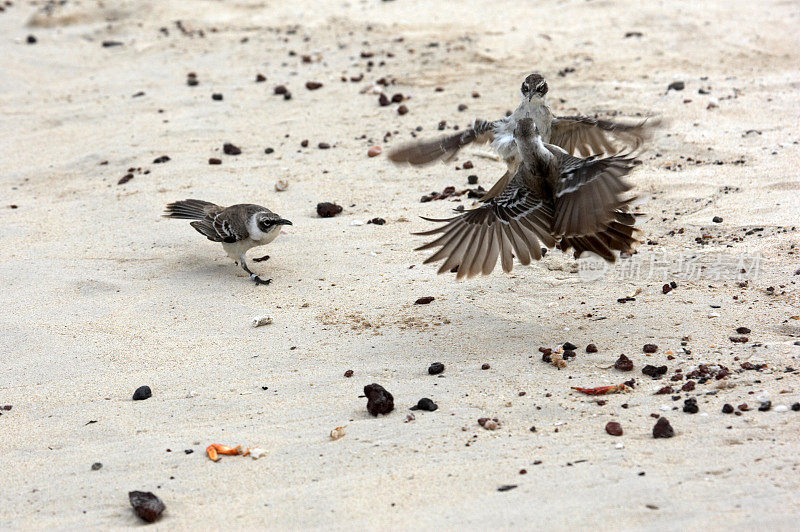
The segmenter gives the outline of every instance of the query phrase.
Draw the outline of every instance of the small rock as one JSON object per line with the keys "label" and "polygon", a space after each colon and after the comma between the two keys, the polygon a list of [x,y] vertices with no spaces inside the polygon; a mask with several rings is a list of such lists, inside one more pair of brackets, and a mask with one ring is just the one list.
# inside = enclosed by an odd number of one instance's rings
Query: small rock
{"label": "small rock", "polygon": [[592,343],[591,343],[586,346],[586,352],[589,353],[597,353],[598,351],[598,349],[596,345]]}
{"label": "small rock", "polygon": [[457,108],[459,112],[462,112],[468,109],[468,106],[465,104],[459,104]]}
{"label": "small rock", "polygon": [[377,217],[367,221],[367,224],[380,225],[384,225],[386,224],[386,220],[382,218],[378,217]]}
{"label": "small rock", "polygon": [[379,384],[374,383],[364,387],[364,393],[367,397],[368,401],[367,405],[367,409],[370,414],[377,417],[380,414],[387,414],[394,409],[394,405],[393,396]]}
{"label": "small rock", "polygon": [[275,95],[284,95],[289,93],[289,92],[286,86],[282,85],[277,85],[279,86],[275,86],[273,90]]}
{"label": "small rock", "polygon": [[607,423],[605,427],[606,432],[610,435],[615,436],[623,436],[623,430],[620,423],[612,421]]}
{"label": "small rock", "polygon": [[772,406],[772,405],[771,401],[767,400],[767,401],[762,402],[758,408],[758,411],[765,412],[770,410]]}
{"label": "small rock", "polygon": [[275,152],[274,148],[268,147],[264,150],[265,155],[266,154],[271,154]]}
{"label": "small rock", "polygon": [[167,162],[171,160],[170,157],[166,155],[163,155],[153,160],[153,164],[159,164]]}
{"label": "small rock", "polygon": [[409,110],[405,104],[401,104],[397,109],[398,114],[400,115],[404,115],[408,113],[410,111]]}
{"label": "small rock", "polygon": [[432,296],[426,296],[418,299],[413,303],[416,305],[425,305],[430,303],[436,299]]}
{"label": "small rock", "polygon": [[[255,81],[258,83],[265,82],[267,78],[262,74],[258,73],[256,76]],[[280,94],[277,92],[276,90],[276,94]]]}
{"label": "small rock", "polygon": [[354,371],[351,369],[345,370],[344,377],[349,378],[350,378],[354,375]]}
{"label": "small rock", "polygon": [[502,485],[496,489],[498,490],[496,491],[503,492],[508,491],[514,489],[518,487],[518,485],[514,485],[506,484],[507,485]]}
{"label": "small rock", "polygon": [[489,370],[491,366],[487,363],[483,363],[481,367],[481,370]]}
{"label": "small rock", "polygon": [[668,90],[682,91],[685,87],[685,83],[682,81],[675,81],[671,83],[668,86],[667,90],[670,91]]}
{"label": "small rock", "polygon": [[652,432],[654,438],[670,438],[675,435],[674,430],[667,419],[664,417],[660,417],[654,426]]}
{"label": "small rock", "polygon": [[37,38],[33,35],[28,35],[26,39],[27,44],[36,44],[37,42]]}
{"label": "small rock", "polygon": [[96,462],[92,464],[91,469],[92,471],[96,471],[101,469],[103,466],[104,465],[100,462]]}
{"label": "small rock", "polygon": [[626,355],[622,354],[617,360],[614,365],[615,369],[622,371],[631,371],[634,367],[633,363]]}
{"label": "small rock", "polygon": [[699,407],[695,398],[689,398],[684,401],[683,412],[685,413],[694,414],[699,412]]}
{"label": "small rock", "polygon": [[318,216],[324,218],[328,218],[333,217],[337,215],[342,212],[343,208],[337,204],[328,202],[317,203],[317,208],[316,208]]}
{"label": "small rock", "polygon": [[305,85],[308,90],[316,90],[322,87],[324,85],[320,82],[312,81],[307,81]]}
{"label": "small rock", "polygon": [[469,175],[467,179],[468,184],[470,185],[474,185],[478,183],[478,176],[476,175]]}
{"label": "small rock", "polygon": [[570,342],[565,342],[562,346],[565,351],[568,350],[569,350],[573,351],[577,349],[577,346],[576,346]]}
{"label": "small rock", "polygon": [[734,409],[732,405],[725,403],[722,408],[722,413],[729,414],[733,413],[734,411]]}
{"label": "small rock", "polygon": [[443,372],[445,368],[444,364],[439,362],[435,362],[430,365],[428,369],[428,373],[431,375],[435,375],[443,373]]}
{"label": "small rock", "polygon": [[667,366],[662,366],[658,367],[651,365],[647,365],[642,369],[642,373],[651,377],[655,378],[665,374],[667,371]]}
{"label": "small rock", "polygon": [[390,105],[391,101],[384,93],[380,93],[378,101],[379,105],[383,107],[386,106]]}
{"label": "small rock", "polygon": [[380,146],[372,146],[368,151],[368,157],[375,157],[381,154],[382,152],[382,147]]}
{"label": "small rock", "polygon": [[274,186],[275,190],[279,192],[284,191],[288,189],[289,183],[287,179],[279,179],[275,184]]}
{"label": "small rock", "polygon": [[497,430],[499,427],[499,423],[495,420],[488,418],[484,417],[478,419],[478,424],[487,430]]}
{"label": "small rock", "polygon": [[241,154],[241,149],[238,147],[230,143],[224,143],[223,146],[223,152],[228,155],[237,155]]}
{"label": "small rock", "polygon": [[157,496],[150,492],[132,491],[129,494],[129,501],[138,517],[148,522],[155,522],[161,515],[165,509],[165,505]]}
{"label": "small rock", "polygon": [[658,346],[654,344],[645,344],[643,347],[643,352],[646,353],[651,354],[657,352],[658,348]]}
{"label": "small rock", "polygon": [[714,216],[712,219],[712,222],[717,223],[721,223],[723,222],[723,218],[718,216]]}
{"label": "small rock", "polygon": [[141,386],[135,390],[133,396],[133,400],[144,400],[149,398],[153,395],[149,386]]}
{"label": "small rock", "polygon": [[217,158],[209,158],[208,163],[208,164],[213,165],[219,165],[222,163],[221,159]]}
{"label": "small rock", "polygon": [[662,292],[663,294],[667,294],[673,290],[673,288],[669,285],[671,284],[664,284],[662,287]]}
{"label": "small rock", "polygon": [[318,148],[322,150],[326,150],[331,148],[330,144],[325,142],[322,142],[318,143]]}
{"label": "small rock", "polygon": [[421,398],[415,406],[410,408],[410,410],[415,410],[434,411],[438,409],[438,405],[428,398]]}
{"label": "small rock", "polygon": [[223,95],[220,93],[213,93],[212,96],[212,100],[217,101],[222,101],[223,99]]}
{"label": "small rock", "polygon": [[342,425],[331,430],[330,435],[331,440],[335,441],[341,438],[346,434],[345,429]]}
{"label": "small rock", "polygon": [[800,411],[800,402],[796,402],[791,405],[791,410],[794,411]]}
{"label": "small rock", "polygon": [[752,330],[746,327],[738,327],[735,331],[739,334],[750,334]]}

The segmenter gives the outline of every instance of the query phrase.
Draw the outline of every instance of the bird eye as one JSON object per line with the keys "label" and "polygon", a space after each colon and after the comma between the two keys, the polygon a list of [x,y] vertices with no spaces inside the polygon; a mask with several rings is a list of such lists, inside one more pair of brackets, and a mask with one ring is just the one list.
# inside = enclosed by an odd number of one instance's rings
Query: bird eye
{"label": "bird eye", "polygon": [[528,92],[530,88],[528,84],[527,83],[523,83],[522,87],[522,91],[524,92]]}

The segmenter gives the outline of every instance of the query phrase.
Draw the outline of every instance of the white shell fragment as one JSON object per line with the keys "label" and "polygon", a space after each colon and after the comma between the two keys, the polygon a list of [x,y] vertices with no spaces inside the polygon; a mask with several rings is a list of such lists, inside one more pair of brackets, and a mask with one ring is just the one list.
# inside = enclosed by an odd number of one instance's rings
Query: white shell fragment
{"label": "white shell fragment", "polygon": [[253,448],[249,448],[248,450],[249,454],[252,458],[252,459],[256,460],[266,455],[267,451],[263,449],[255,447]]}
{"label": "white shell fragment", "polygon": [[287,179],[280,179],[275,183],[274,187],[276,191],[281,192],[279,191],[284,191],[289,187],[289,183]]}
{"label": "white shell fragment", "polygon": [[346,434],[345,430],[346,426],[339,426],[341,427],[337,427],[330,432],[330,436],[331,440],[335,441],[341,438]]}
{"label": "white shell fragment", "polygon": [[252,318],[252,326],[255,327],[259,327],[265,325],[270,324],[273,322],[273,318],[270,316],[263,316],[257,317],[259,316]]}

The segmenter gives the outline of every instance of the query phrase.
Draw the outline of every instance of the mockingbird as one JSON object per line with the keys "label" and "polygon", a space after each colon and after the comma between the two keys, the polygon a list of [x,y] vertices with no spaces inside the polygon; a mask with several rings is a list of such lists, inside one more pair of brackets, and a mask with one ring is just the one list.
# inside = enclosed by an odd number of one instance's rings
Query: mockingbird
{"label": "mockingbird", "polygon": [[524,118],[532,118],[543,141],[562,148],[569,154],[584,156],[620,153],[618,146],[632,150],[638,149],[652,134],[652,129],[658,124],[658,120],[647,120],[634,124],[625,124],[583,116],[554,117],[546,101],[548,86],[546,80],[538,73],[532,73],[526,77],[521,87],[522,100],[519,106],[511,115],[496,121],[476,119],[471,127],[460,133],[436,140],[409,143],[393,149],[387,156],[396,163],[405,162],[415,165],[423,165],[439,160],[449,160],[465,145],[475,142],[491,142],[491,147],[507,162],[507,171],[481,200],[487,201],[495,197],[503,191],[515,175],[520,161],[514,134],[518,122]]}
{"label": "mockingbird", "polygon": [[263,280],[249,269],[245,260],[245,254],[249,249],[270,243],[277,237],[283,225],[292,225],[291,221],[282,218],[265,207],[252,204],[239,204],[228,207],[222,207],[209,202],[195,199],[189,199],[172,203],[166,206],[164,217],[194,220],[190,225],[210,240],[216,242],[221,242],[226,253],[244,269],[257,284],[269,284],[271,279]]}
{"label": "mockingbird", "polygon": [[516,125],[514,135],[521,161],[514,176],[503,190],[479,207],[449,219],[425,219],[446,224],[417,235],[442,235],[417,250],[439,248],[425,263],[445,260],[438,273],[443,273],[456,268],[458,279],[492,273],[499,255],[504,272],[512,271],[514,254],[524,266],[542,258],[542,246],[553,247],[566,251],[573,248],[575,259],[588,250],[611,262],[616,260],[615,251],[631,253],[635,242],[634,216],[627,211],[628,204],[635,199],[626,194],[633,187],[622,179],[639,163],[634,158],[619,155],[602,158],[594,156],[586,158],[574,157],[558,146],[544,142],[533,118],[522,118]]}

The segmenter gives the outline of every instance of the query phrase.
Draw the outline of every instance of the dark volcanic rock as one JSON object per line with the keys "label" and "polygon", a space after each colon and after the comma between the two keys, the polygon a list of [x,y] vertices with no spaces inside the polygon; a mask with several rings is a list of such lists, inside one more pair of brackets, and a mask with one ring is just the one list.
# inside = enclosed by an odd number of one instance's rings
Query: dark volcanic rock
{"label": "dark volcanic rock", "polygon": [[428,373],[431,375],[435,375],[443,373],[443,372],[445,368],[444,364],[443,364],[439,362],[435,362],[430,365],[428,369]]}
{"label": "dark volcanic rock", "polygon": [[368,400],[367,409],[371,415],[376,416],[380,414],[387,414],[394,409],[394,405],[393,396],[379,384],[374,383],[364,387],[364,393]]}
{"label": "dark volcanic rock", "polygon": [[664,417],[660,417],[654,426],[652,432],[654,438],[670,438],[674,436],[674,430],[667,419]]}
{"label": "dark volcanic rock", "polygon": [[149,386],[141,386],[135,390],[133,396],[133,400],[144,400],[149,398],[153,395]]}
{"label": "dark volcanic rock", "polygon": [[410,410],[415,410],[434,411],[438,409],[438,405],[428,398],[421,398],[415,406],[410,408]]}
{"label": "dark volcanic rock", "polygon": [[340,205],[334,203],[326,202],[321,202],[323,203],[318,203],[316,208],[318,216],[325,218],[333,217],[341,213],[343,209]]}
{"label": "dark volcanic rock", "polygon": [[129,494],[130,503],[138,517],[148,522],[154,522],[159,519],[165,509],[165,505],[157,496],[150,492],[132,491]]}

